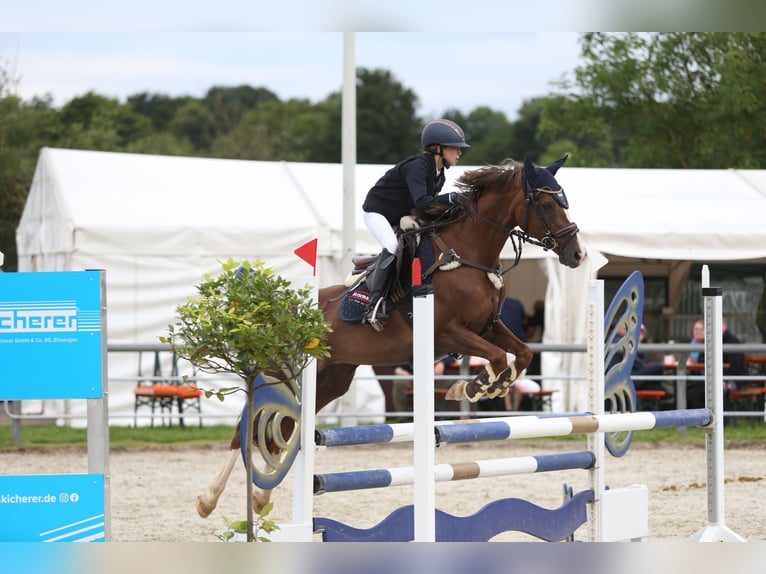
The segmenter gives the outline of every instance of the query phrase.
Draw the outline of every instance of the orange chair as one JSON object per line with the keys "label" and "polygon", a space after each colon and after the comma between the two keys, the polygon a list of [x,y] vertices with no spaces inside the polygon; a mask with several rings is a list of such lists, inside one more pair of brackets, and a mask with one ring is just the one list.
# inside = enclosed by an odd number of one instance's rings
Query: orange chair
{"label": "orange chair", "polygon": [[[139,379],[137,386],[133,389],[134,395],[134,426],[137,426],[137,412],[140,407],[149,407],[151,414],[151,426],[154,427],[155,413],[158,408],[164,425],[165,419],[164,412],[168,413],[168,425],[172,427],[172,417],[173,405],[177,407],[179,422],[179,426],[185,427],[184,413],[193,410],[201,414],[201,397],[203,393],[193,382],[183,382],[178,372],[177,356],[173,352],[170,379],[162,379],[162,373],[159,351],[155,351],[153,375],[150,379]],[[139,377],[142,376],[141,353],[139,351]],[[202,419],[200,415],[198,424],[202,427]]]}

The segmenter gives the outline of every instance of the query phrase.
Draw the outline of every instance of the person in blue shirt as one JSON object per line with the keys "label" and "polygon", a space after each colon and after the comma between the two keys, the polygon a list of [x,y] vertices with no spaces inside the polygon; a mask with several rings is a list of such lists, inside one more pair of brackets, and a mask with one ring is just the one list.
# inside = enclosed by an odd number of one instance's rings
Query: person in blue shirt
{"label": "person in blue shirt", "polygon": [[507,297],[502,305],[500,315],[500,319],[505,326],[522,342],[527,342],[527,337],[526,329],[527,323],[527,316],[523,304],[517,299],[511,297]]}
{"label": "person in blue shirt", "polygon": [[424,152],[408,157],[388,170],[368,192],[362,207],[365,224],[382,248],[374,269],[367,279],[369,299],[362,317],[362,324],[368,324],[377,331],[381,331],[388,319],[383,303],[383,296],[390,279],[390,272],[394,265],[398,243],[396,232],[402,217],[410,214],[413,209],[425,210],[433,203],[454,204],[463,202],[463,195],[457,192],[440,194],[445,182],[445,170],[459,162],[464,149],[470,147],[460,126],[450,120],[438,119],[425,124],[421,134],[421,142]]}

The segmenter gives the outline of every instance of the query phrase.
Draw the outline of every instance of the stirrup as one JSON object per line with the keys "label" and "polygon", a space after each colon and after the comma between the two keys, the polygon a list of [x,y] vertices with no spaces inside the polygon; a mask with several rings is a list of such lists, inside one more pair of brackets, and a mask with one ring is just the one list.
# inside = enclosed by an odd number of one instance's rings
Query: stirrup
{"label": "stirrup", "polygon": [[362,324],[369,324],[374,330],[379,332],[383,330],[384,326],[387,324],[389,317],[381,308],[384,301],[381,297],[374,306],[367,309],[362,316]]}

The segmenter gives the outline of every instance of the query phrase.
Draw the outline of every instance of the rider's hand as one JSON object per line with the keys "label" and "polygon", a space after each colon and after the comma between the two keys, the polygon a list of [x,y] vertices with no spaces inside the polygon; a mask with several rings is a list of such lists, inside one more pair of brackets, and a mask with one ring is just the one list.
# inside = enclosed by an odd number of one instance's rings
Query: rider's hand
{"label": "rider's hand", "polygon": [[457,192],[449,192],[449,200],[450,204],[456,204],[461,205],[465,204],[466,200],[465,196],[461,193]]}

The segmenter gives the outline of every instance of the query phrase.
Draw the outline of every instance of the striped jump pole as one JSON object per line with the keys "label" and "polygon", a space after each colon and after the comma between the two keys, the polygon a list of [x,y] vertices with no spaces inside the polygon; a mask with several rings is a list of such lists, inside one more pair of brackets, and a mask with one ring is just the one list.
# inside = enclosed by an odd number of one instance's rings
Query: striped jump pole
{"label": "striped jump pole", "polygon": [[[354,427],[319,428],[315,430],[315,445],[329,447],[408,442],[412,442],[414,438],[414,423],[391,423],[393,424],[373,425]],[[456,424],[468,424],[482,422],[492,422],[505,420],[512,417],[490,417],[488,418],[438,421],[437,426]],[[513,417],[518,419],[527,418],[537,419],[541,417],[533,415],[523,415],[525,416]],[[552,414],[546,416],[563,416]]]}
{"label": "striped jump pole", "polygon": [[[574,469],[588,469],[594,466],[596,459],[593,453],[585,451],[567,453],[497,459],[460,463],[437,464],[434,468],[435,482],[445,482],[490,477],[505,476]],[[416,476],[415,467],[401,467],[388,469],[362,470],[314,475],[314,494],[380,488],[414,484]]]}
{"label": "striped jump pole", "polygon": [[437,425],[436,429],[437,443],[465,443],[478,441],[538,438],[595,433],[696,426],[708,426],[713,420],[713,414],[707,409],[690,409],[667,411],[623,413],[557,417],[510,417],[492,422],[479,422],[468,424]]}

